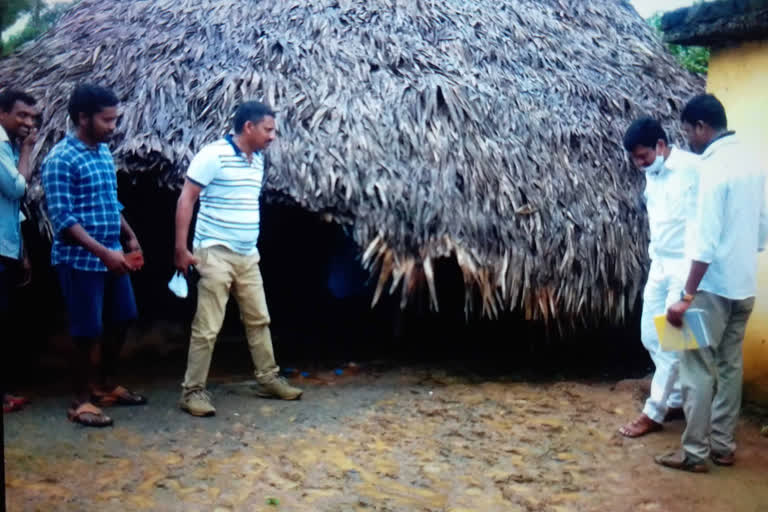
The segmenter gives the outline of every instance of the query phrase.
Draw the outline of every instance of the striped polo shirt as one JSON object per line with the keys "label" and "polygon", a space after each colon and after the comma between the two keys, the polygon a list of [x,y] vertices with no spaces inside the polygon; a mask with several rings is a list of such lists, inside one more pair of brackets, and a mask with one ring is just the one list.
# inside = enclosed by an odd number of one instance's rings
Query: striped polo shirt
{"label": "striped polo shirt", "polygon": [[231,135],[207,145],[193,158],[187,173],[187,179],[201,187],[200,204],[195,230],[193,246],[195,249],[221,245],[241,254],[248,255],[256,253],[260,226],[259,198],[264,178],[264,156],[260,153],[254,153],[251,163],[236,145]]}

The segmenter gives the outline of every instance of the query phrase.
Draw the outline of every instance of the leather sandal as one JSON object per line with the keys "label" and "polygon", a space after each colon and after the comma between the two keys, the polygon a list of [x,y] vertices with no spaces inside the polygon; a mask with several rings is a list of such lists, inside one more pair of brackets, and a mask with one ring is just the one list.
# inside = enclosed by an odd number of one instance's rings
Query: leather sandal
{"label": "leather sandal", "polygon": [[721,466],[733,466],[735,463],[735,453],[720,454],[713,452],[709,455],[714,464]]}
{"label": "leather sandal", "polygon": [[697,473],[707,473],[709,470],[708,466],[703,462],[696,462],[690,459],[683,450],[679,450],[668,454],[654,457],[654,461],[658,464],[669,468]]}
{"label": "leather sandal", "polygon": [[68,417],[71,422],[82,424],[80,425],[91,427],[101,428],[113,425],[113,420],[107,416],[97,407],[89,402],[84,402],[78,406],[68,410]]}
{"label": "leather sandal", "polygon": [[100,407],[106,407],[114,405],[127,406],[132,406],[145,405],[147,402],[147,398],[141,395],[134,393],[122,386],[117,386],[115,389],[108,393],[100,391],[92,391],[92,402]]}

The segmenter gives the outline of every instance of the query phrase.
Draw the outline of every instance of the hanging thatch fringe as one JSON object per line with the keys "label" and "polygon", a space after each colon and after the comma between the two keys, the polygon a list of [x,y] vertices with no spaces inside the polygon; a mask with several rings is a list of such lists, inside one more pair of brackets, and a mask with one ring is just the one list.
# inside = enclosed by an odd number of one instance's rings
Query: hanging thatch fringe
{"label": "hanging thatch fringe", "polygon": [[[674,131],[679,108],[704,82],[682,71],[626,0],[566,2],[559,0],[288,0],[277,2],[236,2],[220,0],[83,0],[50,32],[1,63],[0,86],[22,86],[41,97],[46,124],[35,150],[37,161],[67,129],[66,99],[74,83],[87,79],[115,88],[123,103],[115,154],[120,170],[128,172],[153,172],[160,184],[178,187],[189,160],[202,145],[225,132],[236,104],[246,98],[260,98],[278,109],[281,137],[270,153],[274,167],[267,183],[266,200],[284,199],[348,225],[377,284],[374,304],[384,292],[400,293],[403,306],[412,293],[429,293],[433,308],[438,308],[433,262],[454,257],[466,283],[466,311],[496,316],[507,310],[521,310],[526,318],[562,325],[607,320],[619,322],[636,299],[646,272],[647,225],[640,198],[644,178],[629,167],[620,144],[623,130],[635,115],[652,112]],[[36,184],[29,197],[40,206],[43,192]]]}

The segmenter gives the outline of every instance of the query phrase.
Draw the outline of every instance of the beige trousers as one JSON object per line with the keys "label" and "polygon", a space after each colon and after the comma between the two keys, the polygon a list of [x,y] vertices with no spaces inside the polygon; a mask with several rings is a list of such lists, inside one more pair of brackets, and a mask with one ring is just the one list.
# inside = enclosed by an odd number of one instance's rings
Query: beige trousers
{"label": "beige trousers", "polygon": [[712,452],[722,455],[732,453],[736,448],[734,433],[740,411],[742,394],[743,364],[742,346],[746,325],[754,305],[754,297],[743,300],[731,300],[706,292],[699,292],[691,307],[704,309],[708,314],[708,326],[712,346],[697,350],[689,350],[681,352],[680,367],[680,379],[687,425],[682,437],[683,448],[688,456],[696,461],[705,461]]}
{"label": "beige trousers", "polygon": [[196,250],[195,255],[198,259],[197,269],[200,275],[198,286],[198,305],[192,325],[187,367],[183,385],[185,392],[205,388],[215,343],[223,322],[230,293],[236,298],[244,326],[257,380],[265,380],[277,374],[279,370],[275,362],[269,325],[270,321],[259,264],[260,258],[258,254],[245,256],[222,246],[214,246]]}

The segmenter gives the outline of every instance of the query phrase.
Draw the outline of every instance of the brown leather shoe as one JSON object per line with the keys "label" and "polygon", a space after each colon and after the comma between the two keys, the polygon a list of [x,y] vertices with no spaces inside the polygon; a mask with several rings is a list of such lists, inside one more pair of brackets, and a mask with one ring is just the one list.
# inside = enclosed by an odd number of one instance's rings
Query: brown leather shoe
{"label": "brown leather shoe", "polygon": [[685,420],[684,410],[680,407],[681,408],[672,408],[668,409],[664,419],[665,422],[679,420]]}
{"label": "brown leather shoe", "polygon": [[706,473],[709,471],[709,467],[703,462],[696,462],[690,459],[682,449],[665,455],[653,457],[656,463],[669,468],[697,473]]}
{"label": "brown leather shoe", "polygon": [[732,452],[727,454],[718,454],[713,452],[709,455],[713,463],[719,466],[733,466],[735,463],[735,453]]}
{"label": "brown leather shoe", "polygon": [[635,438],[643,436],[650,433],[660,431],[663,427],[661,424],[654,421],[644,414],[641,414],[640,416],[631,422],[619,428],[618,432],[622,435],[629,438]]}

